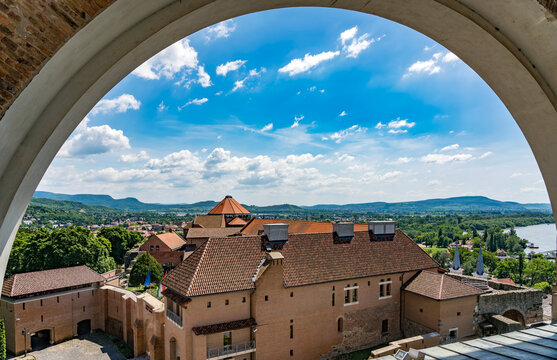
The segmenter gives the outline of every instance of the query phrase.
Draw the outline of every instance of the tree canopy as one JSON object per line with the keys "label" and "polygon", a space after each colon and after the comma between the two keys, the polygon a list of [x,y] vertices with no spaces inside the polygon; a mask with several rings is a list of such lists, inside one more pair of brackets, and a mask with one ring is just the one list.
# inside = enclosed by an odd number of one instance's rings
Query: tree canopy
{"label": "tree canopy", "polygon": [[144,253],[138,257],[130,272],[129,283],[132,286],[137,286],[143,284],[147,275],[150,265],[151,269],[151,282],[155,284],[159,284],[161,282],[163,274],[162,266],[157,262],[155,258],[148,253]]}
{"label": "tree canopy", "polygon": [[111,250],[110,254],[118,264],[124,264],[124,257],[125,253],[129,250],[135,245],[144,241],[145,239],[139,232],[135,231],[128,231],[122,228],[118,227],[105,227],[99,231],[98,236],[104,237],[110,241],[111,245]]}

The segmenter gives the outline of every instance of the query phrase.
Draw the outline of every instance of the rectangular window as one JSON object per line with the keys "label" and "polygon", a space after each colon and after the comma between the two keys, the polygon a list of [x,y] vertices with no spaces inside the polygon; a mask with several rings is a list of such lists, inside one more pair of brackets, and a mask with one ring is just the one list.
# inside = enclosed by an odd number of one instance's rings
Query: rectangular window
{"label": "rectangular window", "polygon": [[40,302],[40,306],[43,306],[43,301],[41,298]]}
{"label": "rectangular window", "polygon": [[290,353],[291,358],[293,355],[293,351],[291,348]]}
{"label": "rectangular window", "polygon": [[268,295],[265,295],[265,301],[268,301]]}
{"label": "rectangular window", "polygon": [[154,246],[152,245],[150,245],[150,250],[151,252],[154,251]]}
{"label": "rectangular window", "polygon": [[225,305],[229,305],[229,301],[227,298],[225,301]]}
{"label": "rectangular window", "polygon": [[58,295],[57,298],[57,303],[61,302],[58,300],[60,300]]}
{"label": "rectangular window", "polygon": [[83,306],[83,312],[85,312],[85,306]]}
{"label": "rectangular window", "polygon": [[211,301],[207,302],[207,308],[210,308],[211,306],[211,302],[209,302]]}
{"label": "rectangular window", "polygon": [[223,333],[223,345],[226,346],[231,345],[232,343],[232,339],[231,332],[229,331]]}
{"label": "rectangular window", "polygon": [[25,310],[25,303],[22,304],[22,309]]}
{"label": "rectangular window", "polygon": [[335,306],[335,293],[332,293],[332,306]]}
{"label": "rectangular window", "polygon": [[386,319],[382,321],[382,332],[383,334],[388,332],[388,320]]}
{"label": "rectangular window", "polygon": [[449,330],[449,336],[451,340],[456,340],[458,337],[458,328],[454,328]]}
{"label": "rectangular window", "polygon": [[385,279],[387,280],[381,279],[380,283],[380,294],[379,299],[389,298],[392,297],[391,290],[391,286],[392,282],[390,278]]}
{"label": "rectangular window", "polygon": [[293,297],[293,292],[290,292],[290,297]]}
{"label": "rectangular window", "polygon": [[246,301],[246,297],[243,297],[242,299],[242,303],[245,303]]}
{"label": "rectangular window", "polygon": [[290,339],[293,339],[293,325],[290,325]]}
{"label": "rectangular window", "polygon": [[358,284],[352,284],[354,285],[347,284],[345,288],[344,287],[345,297],[345,306],[348,305],[357,304],[358,302],[358,288],[359,290]]}
{"label": "rectangular window", "polygon": [[44,321],[43,315],[41,315],[41,322],[43,322],[43,319]]}

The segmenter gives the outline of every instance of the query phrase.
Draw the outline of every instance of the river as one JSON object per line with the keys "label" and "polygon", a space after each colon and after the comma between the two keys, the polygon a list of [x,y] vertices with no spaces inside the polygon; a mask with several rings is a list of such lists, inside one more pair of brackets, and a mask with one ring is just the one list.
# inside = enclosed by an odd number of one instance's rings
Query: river
{"label": "river", "polygon": [[526,253],[528,253],[532,251],[537,252],[541,252],[553,250],[556,250],[556,244],[557,232],[555,224],[538,224],[540,225],[535,225],[523,227],[516,227],[515,229],[518,236],[525,239],[529,242],[533,242],[537,246],[539,246],[539,249],[525,249]]}

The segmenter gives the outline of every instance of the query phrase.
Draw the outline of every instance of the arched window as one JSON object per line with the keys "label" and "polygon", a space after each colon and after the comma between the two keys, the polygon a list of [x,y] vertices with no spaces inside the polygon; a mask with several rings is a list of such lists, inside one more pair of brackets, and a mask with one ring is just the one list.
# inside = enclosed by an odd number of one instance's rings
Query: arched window
{"label": "arched window", "polygon": [[337,331],[340,333],[344,332],[343,331],[343,319],[342,317],[337,320]]}

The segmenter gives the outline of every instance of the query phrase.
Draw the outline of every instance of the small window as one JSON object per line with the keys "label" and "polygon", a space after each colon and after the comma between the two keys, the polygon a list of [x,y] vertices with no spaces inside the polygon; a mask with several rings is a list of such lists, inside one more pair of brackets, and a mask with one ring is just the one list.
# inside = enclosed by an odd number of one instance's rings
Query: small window
{"label": "small window", "polygon": [[243,297],[242,299],[242,303],[245,303],[246,301],[246,297]]}
{"label": "small window", "polygon": [[371,284],[370,280],[369,282],[368,280],[368,286],[372,285]]}
{"label": "small window", "polygon": [[457,316],[460,316],[461,314],[461,312],[457,312]]}
{"label": "small window", "polygon": [[85,306],[83,306],[83,312],[85,312]]}
{"label": "small window", "polygon": [[225,305],[229,305],[229,301],[227,298],[225,301]]}
{"label": "small window", "polygon": [[383,334],[388,332],[388,320],[386,319],[384,320],[382,320],[382,332]]}
{"label": "small window", "polygon": [[339,318],[337,321],[337,331],[340,333],[344,332],[343,331],[343,318]]}
{"label": "small window", "polygon": [[43,315],[41,315],[41,322],[43,322],[43,319],[44,321]]}
{"label": "small window", "polygon": [[150,250],[151,252],[154,251],[154,246],[152,245],[150,245]]}
{"label": "small window", "polygon": [[293,351],[291,348],[290,353],[291,358],[293,355]]}
{"label": "small window", "polygon": [[160,249],[159,245],[156,245],[155,250],[156,251],[158,252]]}
{"label": "small window", "polygon": [[358,288],[354,288],[352,292],[352,302],[358,302]]}
{"label": "small window", "polygon": [[57,303],[61,302],[60,301],[60,299],[58,295],[57,297]]}
{"label": "small window", "polygon": [[290,292],[290,297],[293,297],[293,292]]}
{"label": "small window", "polygon": [[268,301],[268,295],[265,295],[265,301]]}
{"label": "small window", "polygon": [[77,296],[79,299],[80,297],[80,293],[78,291]]}
{"label": "small window", "polygon": [[350,302],[350,290],[345,289],[345,304],[351,303]]}
{"label": "small window", "polygon": [[209,302],[211,301],[207,302],[207,308],[210,308],[211,306],[211,302]]}
{"label": "small window", "polygon": [[223,333],[223,345],[226,346],[230,345],[232,344],[232,340],[231,333],[230,331]]}
{"label": "small window", "polygon": [[40,306],[43,306],[43,301],[41,298],[40,302]]}
{"label": "small window", "polygon": [[455,329],[450,329],[449,332],[449,336],[451,340],[456,340],[458,337],[458,328],[453,328]]}
{"label": "small window", "polygon": [[25,310],[25,303],[22,304],[22,309]]}
{"label": "small window", "polygon": [[335,286],[332,286],[332,291],[335,291]]}
{"label": "small window", "polygon": [[422,314],[423,310],[421,307],[419,310]]}
{"label": "small window", "polygon": [[332,305],[334,308],[335,304],[335,293],[332,293]]}
{"label": "small window", "polygon": [[290,325],[290,339],[293,339],[293,325]]}
{"label": "small window", "polygon": [[392,283],[391,278],[387,278],[386,280],[382,278],[379,284],[380,289],[379,290],[380,294],[379,298],[381,299],[385,298],[389,298],[392,296],[391,289],[391,285]]}

